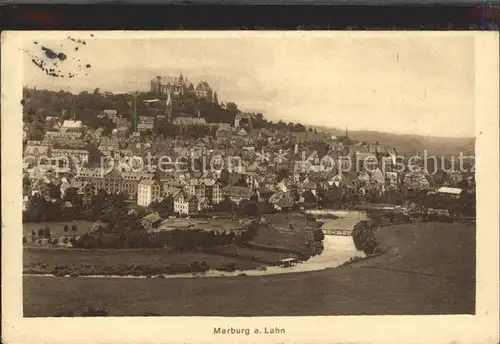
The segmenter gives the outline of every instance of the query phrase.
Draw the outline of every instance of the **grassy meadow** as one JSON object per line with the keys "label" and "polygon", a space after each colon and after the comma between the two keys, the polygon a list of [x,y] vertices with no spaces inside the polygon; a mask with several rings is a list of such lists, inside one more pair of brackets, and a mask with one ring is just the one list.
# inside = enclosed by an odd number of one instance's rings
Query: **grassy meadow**
{"label": "grassy meadow", "polygon": [[25,248],[23,252],[23,273],[28,274],[55,274],[61,271],[74,275],[137,275],[160,274],[168,267],[180,265],[189,266],[195,262],[199,263],[204,262],[212,269],[217,269],[232,264],[237,270],[256,269],[260,264],[250,261],[199,252],[188,252],[182,253],[170,252],[164,249],[132,250],[100,250],[66,249]]}
{"label": "grassy meadow", "polygon": [[389,253],[354,263],[344,267],[318,271],[277,275],[256,276],[158,279],[104,279],[24,276],[24,316],[52,316],[61,312],[77,310],[83,307],[105,307],[110,316],[138,316],[150,313],[173,316],[268,316],[418,314],[473,314],[475,309],[475,226],[433,222],[380,228],[376,235],[383,245],[392,248]]}

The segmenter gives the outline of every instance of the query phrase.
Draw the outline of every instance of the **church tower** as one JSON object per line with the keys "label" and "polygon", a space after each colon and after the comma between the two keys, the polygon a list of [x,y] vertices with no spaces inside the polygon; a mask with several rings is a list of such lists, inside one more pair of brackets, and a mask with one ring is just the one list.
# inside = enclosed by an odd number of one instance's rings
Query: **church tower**
{"label": "church tower", "polygon": [[172,103],[171,94],[169,89],[167,89],[167,99],[165,105],[165,116],[168,122],[171,123],[173,122],[172,109]]}

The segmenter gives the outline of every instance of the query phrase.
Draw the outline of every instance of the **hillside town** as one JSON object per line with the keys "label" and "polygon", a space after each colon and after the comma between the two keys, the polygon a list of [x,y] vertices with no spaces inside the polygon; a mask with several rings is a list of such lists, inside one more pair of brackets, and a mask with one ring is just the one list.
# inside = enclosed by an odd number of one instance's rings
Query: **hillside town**
{"label": "hillside town", "polygon": [[[170,216],[191,217],[210,212],[232,212],[239,207],[281,212],[295,209],[333,207],[340,208],[354,207],[367,203],[386,203],[401,207],[413,205],[426,206],[425,202],[440,196],[465,199],[474,197],[475,183],[470,160],[455,163],[455,170],[446,170],[444,166],[430,166],[420,153],[402,152],[378,142],[362,142],[350,139],[347,127],[343,136],[336,137],[307,128],[303,124],[267,121],[262,114],[241,112],[235,103],[219,104],[217,94],[206,81],[195,86],[182,75],[176,78],[157,77],[151,81],[149,92],[120,95],[101,93],[97,88],[92,95],[83,91],[80,95],[24,89],[24,173],[23,208],[28,218],[37,213],[34,198],[70,209],[72,214],[90,208],[98,195],[122,195],[129,208],[135,206],[149,208]],[[413,166],[404,165],[412,154],[417,156]],[[452,209],[472,215],[475,209]]]}
{"label": "hillside town", "polygon": [[[22,195],[22,222],[24,315],[65,317],[84,316],[214,316],[408,314],[421,313],[470,313],[473,307],[476,201],[474,137],[437,137],[436,127],[405,130],[400,126],[415,120],[414,108],[423,116],[432,116],[418,106],[404,106],[398,115],[399,99],[387,108],[394,113],[386,118],[378,113],[364,123],[356,124],[365,118],[338,99],[333,103],[321,96],[295,100],[290,94],[300,95],[303,83],[276,85],[282,94],[263,99],[272,86],[241,96],[241,71],[219,79],[224,71],[178,73],[171,70],[162,75],[163,67],[145,72],[134,71],[135,81],[109,83],[83,79],[67,89],[61,79],[43,88],[37,80],[26,81],[21,102],[23,126]],[[257,80],[245,85],[259,88]],[[114,84],[112,91],[99,88]],[[329,81],[324,89],[336,89]]]}

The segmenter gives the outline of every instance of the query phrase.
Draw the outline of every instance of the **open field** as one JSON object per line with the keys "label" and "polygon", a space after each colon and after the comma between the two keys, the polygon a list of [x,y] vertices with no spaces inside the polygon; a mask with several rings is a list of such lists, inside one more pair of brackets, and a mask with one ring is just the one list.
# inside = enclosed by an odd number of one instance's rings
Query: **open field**
{"label": "open field", "polygon": [[339,268],[310,272],[265,276],[220,277],[193,279],[186,278],[172,279],[99,279],[48,277],[24,277],[24,316],[50,316],[60,312],[76,310],[86,306],[105,307],[111,316],[138,316],[147,313],[155,313],[160,315],[209,316],[266,316],[411,314],[473,314],[475,307],[475,227],[464,224],[454,224],[431,222],[380,228],[376,235],[382,244],[392,248],[389,253]]}
{"label": "open field", "polygon": [[192,263],[205,261],[211,268],[215,269],[223,265],[233,263],[239,269],[249,269],[256,268],[259,264],[254,262],[246,261],[233,258],[197,252],[175,253],[162,249],[138,250],[92,250],[70,249],[49,249],[25,248],[23,252],[23,269],[25,273],[47,274],[53,272],[58,266],[61,268],[69,268],[70,270],[83,275],[100,274],[107,272],[110,274],[122,274],[133,267],[142,266],[147,267],[148,271],[153,271],[161,269],[166,266],[182,264],[188,266]]}
{"label": "open field", "polygon": [[250,244],[258,246],[288,250],[295,252],[304,252],[307,248],[307,243],[313,240],[313,235],[312,230],[320,228],[321,224],[313,220],[308,220],[304,214],[298,213],[279,213],[275,214],[269,214],[264,217],[269,226],[264,226],[259,229],[256,236],[251,240]]}

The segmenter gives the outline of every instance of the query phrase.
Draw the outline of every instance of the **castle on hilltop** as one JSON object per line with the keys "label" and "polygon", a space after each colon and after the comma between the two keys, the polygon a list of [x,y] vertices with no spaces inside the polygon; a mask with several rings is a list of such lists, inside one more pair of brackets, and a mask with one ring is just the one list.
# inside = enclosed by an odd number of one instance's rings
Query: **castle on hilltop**
{"label": "castle on hilltop", "polygon": [[158,95],[165,95],[169,93],[173,96],[176,97],[187,95],[191,95],[199,99],[205,99],[211,103],[213,100],[213,91],[209,84],[205,81],[200,82],[196,87],[184,77],[181,72],[180,77],[164,77],[158,76],[150,81],[150,91]]}

